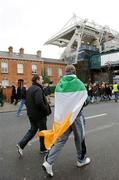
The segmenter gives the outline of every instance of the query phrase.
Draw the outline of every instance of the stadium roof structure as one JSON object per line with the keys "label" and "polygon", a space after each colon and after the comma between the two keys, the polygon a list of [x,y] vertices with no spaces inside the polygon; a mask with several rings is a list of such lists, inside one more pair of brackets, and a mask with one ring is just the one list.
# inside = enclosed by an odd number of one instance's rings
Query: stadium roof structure
{"label": "stadium roof structure", "polygon": [[98,24],[97,25],[94,21],[90,21],[87,19],[82,19],[74,15],[65,25],[59,32],[52,37],[46,42],[44,43],[47,45],[55,45],[63,48],[64,46],[65,48],[62,57],[69,57],[73,51],[78,52],[82,44],[92,45],[98,48],[100,53],[102,50],[102,45],[106,42],[112,40],[118,41],[119,43],[119,32],[116,31],[107,26],[102,26]]}

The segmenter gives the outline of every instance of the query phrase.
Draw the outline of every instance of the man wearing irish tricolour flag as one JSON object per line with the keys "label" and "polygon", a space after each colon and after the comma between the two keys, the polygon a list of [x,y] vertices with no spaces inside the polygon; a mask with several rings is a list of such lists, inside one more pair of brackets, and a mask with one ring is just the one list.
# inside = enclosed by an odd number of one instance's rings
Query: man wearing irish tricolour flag
{"label": "man wearing irish tricolour flag", "polygon": [[49,176],[53,176],[53,172],[52,167],[56,158],[57,154],[64,145],[68,139],[68,138],[72,131],[73,131],[75,143],[77,154],[77,167],[81,167],[90,163],[90,158],[86,156],[85,134],[84,127],[84,117],[82,114],[82,109],[88,97],[86,88],[82,81],[79,80],[76,75],[76,71],[74,66],[69,64],[66,68],[66,73],[59,82],[56,87],[55,94],[55,102],[54,119],[53,126],[52,130],[45,130],[40,132],[39,135],[44,137],[45,142],[45,146],[49,151],[42,166],[45,171]]}

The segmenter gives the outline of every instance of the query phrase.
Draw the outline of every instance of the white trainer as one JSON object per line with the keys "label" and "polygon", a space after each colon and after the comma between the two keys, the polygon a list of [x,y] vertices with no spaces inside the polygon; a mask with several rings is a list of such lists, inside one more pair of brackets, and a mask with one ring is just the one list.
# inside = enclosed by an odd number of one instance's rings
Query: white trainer
{"label": "white trainer", "polygon": [[16,114],[17,117],[19,117],[23,115],[24,114],[19,113],[21,114]]}
{"label": "white trainer", "polygon": [[42,166],[43,170],[47,173],[48,176],[53,177],[53,174],[52,165],[51,165],[46,161],[45,161]]}
{"label": "white trainer", "polygon": [[23,155],[23,151],[19,145],[17,143],[16,148],[17,146],[17,151],[20,157],[24,156]]}
{"label": "white trainer", "polygon": [[81,161],[77,161],[77,167],[82,167],[89,164],[91,161],[92,160],[88,157],[85,158],[85,159]]}

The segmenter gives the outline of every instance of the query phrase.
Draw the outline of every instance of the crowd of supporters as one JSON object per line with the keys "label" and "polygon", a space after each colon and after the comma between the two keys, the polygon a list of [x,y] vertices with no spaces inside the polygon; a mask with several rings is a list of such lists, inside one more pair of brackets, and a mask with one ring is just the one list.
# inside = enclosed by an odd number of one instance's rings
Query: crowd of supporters
{"label": "crowd of supporters", "polygon": [[100,101],[111,100],[113,91],[113,85],[109,85],[108,83],[103,82],[101,83],[96,83],[98,84],[94,83],[90,83],[87,85],[87,89],[91,104],[92,103],[98,101]]}

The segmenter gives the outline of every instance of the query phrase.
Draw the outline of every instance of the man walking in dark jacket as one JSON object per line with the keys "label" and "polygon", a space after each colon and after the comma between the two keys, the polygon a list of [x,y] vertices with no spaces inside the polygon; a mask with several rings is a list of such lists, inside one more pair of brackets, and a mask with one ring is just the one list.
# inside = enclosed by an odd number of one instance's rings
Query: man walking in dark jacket
{"label": "man walking in dark jacket", "polygon": [[[34,75],[32,79],[32,85],[27,91],[26,95],[26,99],[27,115],[28,115],[31,127],[30,128],[21,141],[16,145],[17,149],[18,152],[21,157],[23,154],[23,150],[29,141],[34,137],[38,130],[40,131],[42,130],[46,130],[47,128],[46,124],[47,118],[47,117],[51,112],[51,110],[44,94],[42,86],[42,77],[38,75]],[[44,138],[42,137],[40,137],[40,152],[42,153],[46,152],[46,149],[44,145]]]}

